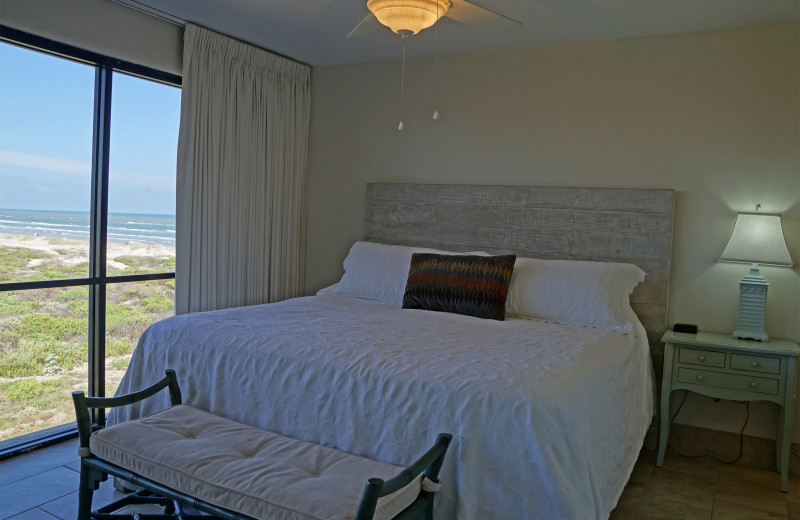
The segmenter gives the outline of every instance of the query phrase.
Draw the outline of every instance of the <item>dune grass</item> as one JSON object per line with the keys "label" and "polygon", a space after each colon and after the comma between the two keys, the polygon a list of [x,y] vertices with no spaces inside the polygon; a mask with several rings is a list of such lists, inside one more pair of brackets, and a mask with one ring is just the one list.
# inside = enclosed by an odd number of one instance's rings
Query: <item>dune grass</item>
{"label": "dune grass", "polygon": [[[87,389],[88,359],[88,287],[66,287],[18,291],[0,292],[0,440],[74,421],[70,391]],[[174,314],[174,280],[108,284],[106,298],[106,394],[114,392],[125,370],[140,335],[149,324]],[[86,276],[88,265],[79,263],[64,264],[58,257],[34,249],[0,246],[0,282],[9,282]],[[125,268],[109,268],[109,275],[151,272],[169,272],[174,270],[174,258],[131,257],[115,258]]]}

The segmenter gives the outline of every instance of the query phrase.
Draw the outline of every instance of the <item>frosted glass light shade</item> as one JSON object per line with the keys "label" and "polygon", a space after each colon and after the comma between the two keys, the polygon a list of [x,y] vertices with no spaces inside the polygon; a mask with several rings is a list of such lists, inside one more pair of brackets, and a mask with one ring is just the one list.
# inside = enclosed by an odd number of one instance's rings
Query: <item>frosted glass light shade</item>
{"label": "frosted glass light shade", "polygon": [[400,34],[414,34],[433,25],[447,12],[450,2],[443,0],[368,0],[367,7],[383,25],[387,26],[394,32]]}
{"label": "frosted glass light shade", "polygon": [[738,213],[731,235],[719,261],[745,263],[753,263],[791,267],[793,262],[786,245],[782,229],[781,218],[779,214],[754,213]]}

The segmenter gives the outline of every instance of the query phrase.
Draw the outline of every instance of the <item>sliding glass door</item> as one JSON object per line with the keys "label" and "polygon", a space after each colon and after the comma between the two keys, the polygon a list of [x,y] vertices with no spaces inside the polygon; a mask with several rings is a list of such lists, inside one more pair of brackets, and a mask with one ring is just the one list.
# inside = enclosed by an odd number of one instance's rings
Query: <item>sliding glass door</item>
{"label": "sliding glass door", "polygon": [[72,429],[73,416],[70,392],[84,389],[92,395],[107,395],[114,392],[140,334],[150,323],[173,314],[175,247],[175,173],[181,78],[0,27],[0,210],[0,453],[38,443],[43,436],[56,437]]}
{"label": "sliding glass door", "polygon": [[[106,275],[112,280],[118,276],[148,275],[175,272],[175,248],[176,160],[180,102],[180,89],[116,72],[113,76],[113,93],[111,111],[108,195],[108,230],[106,248]],[[149,324],[174,314],[174,279],[157,279],[107,284],[105,296],[106,304],[105,391],[108,396],[114,393],[127,366],[139,336]]]}

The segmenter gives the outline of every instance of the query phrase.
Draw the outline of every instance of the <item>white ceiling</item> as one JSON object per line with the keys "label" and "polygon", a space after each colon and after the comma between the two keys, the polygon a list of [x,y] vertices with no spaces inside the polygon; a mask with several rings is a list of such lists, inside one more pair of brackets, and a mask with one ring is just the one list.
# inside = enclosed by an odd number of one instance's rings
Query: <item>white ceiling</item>
{"label": "white ceiling", "polygon": [[[446,19],[439,21],[439,54],[449,54],[485,50],[668,34],[780,22],[800,19],[800,3],[796,0],[473,0],[476,4],[521,22],[521,28],[505,35]],[[402,49],[400,37],[385,28],[369,36],[347,39],[346,35],[368,12],[364,0],[134,0],[139,3],[176,17],[229,35],[313,66],[320,66],[391,59],[399,59]],[[430,56],[434,51],[434,31],[428,28],[408,41],[408,57]]]}

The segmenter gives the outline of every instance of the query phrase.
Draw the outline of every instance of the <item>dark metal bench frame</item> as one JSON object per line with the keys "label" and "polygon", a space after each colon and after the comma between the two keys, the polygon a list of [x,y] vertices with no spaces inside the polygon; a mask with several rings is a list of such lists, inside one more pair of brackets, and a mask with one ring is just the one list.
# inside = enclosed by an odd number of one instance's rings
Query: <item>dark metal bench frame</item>
{"label": "dark metal bench frame", "polygon": [[[185,514],[181,504],[187,504],[200,511],[211,514],[225,520],[256,520],[251,517],[204,501],[199,497],[194,497],[132,472],[120,466],[108,462],[89,453],[89,441],[92,431],[90,408],[110,408],[134,404],[168,387],[171,405],[181,404],[181,393],[174,370],[167,369],[165,378],[153,385],[137,392],[110,398],[86,397],[83,392],[77,391],[72,393],[79,435],[79,453],[81,457],[78,515],[78,520],[106,520],[110,519],[149,520],[172,519],[187,520],[202,517]],[[412,482],[416,476],[422,473],[431,482],[438,483],[438,476],[448,447],[452,438],[451,434],[442,433],[438,436],[435,445],[410,466],[391,479],[370,478],[367,482],[353,520],[372,520],[379,498],[391,494]],[[132,494],[93,512],[91,508],[93,493],[109,475],[118,477],[142,488],[147,491]],[[434,492],[423,489],[415,500],[392,520],[432,520]],[[136,515],[112,514],[117,510],[129,504],[156,503],[165,507],[164,515]]]}

